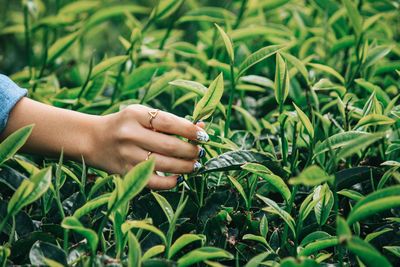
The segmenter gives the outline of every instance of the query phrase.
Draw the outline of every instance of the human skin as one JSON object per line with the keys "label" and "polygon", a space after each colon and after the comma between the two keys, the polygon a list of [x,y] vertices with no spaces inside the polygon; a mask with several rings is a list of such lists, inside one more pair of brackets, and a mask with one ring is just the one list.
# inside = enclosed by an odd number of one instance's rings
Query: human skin
{"label": "human skin", "polygon": [[194,144],[184,141],[173,135],[181,136],[190,140],[197,140],[199,133],[208,138],[203,129],[204,123],[195,125],[185,119],[160,110],[157,115],[152,121],[151,126],[149,111],[155,110],[142,105],[131,105],[119,112],[104,116],[91,115],[47,105],[24,97],[11,109],[5,129],[0,134],[0,140],[4,139],[13,132],[26,125],[35,124],[32,133],[21,150],[23,152],[58,157],[62,149],[65,156],[73,160],[80,161],[82,157],[88,165],[111,173],[123,174],[132,167],[148,157],[148,153],[152,152],[150,157],[156,157],[154,170],[174,174],[166,177],[153,174],[147,186],[152,189],[169,189],[175,187],[180,174],[193,173],[201,148]]}

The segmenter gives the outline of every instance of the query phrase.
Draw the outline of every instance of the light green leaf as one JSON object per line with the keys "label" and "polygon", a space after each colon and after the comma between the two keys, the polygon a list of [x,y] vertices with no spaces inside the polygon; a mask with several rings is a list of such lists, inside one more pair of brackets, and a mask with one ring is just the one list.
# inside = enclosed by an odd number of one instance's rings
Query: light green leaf
{"label": "light green leaf", "polygon": [[167,200],[161,195],[153,191],[152,190],[152,194],[159,204],[167,218],[169,223],[171,223],[172,218],[174,217],[174,213],[173,209]]}
{"label": "light green leaf", "polygon": [[113,211],[117,209],[121,206],[126,204],[144,188],[147,184],[150,179],[153,172],[155,161],[154,157],[146,161],[141,162],[131,169],[124,177],[121,187],[121,192],[123,189],[123,194],[121,194],[116,202],[113,206]]}
{"label": "light green leaf", "polygon": [[229,175],[228,176],[228,177],[231,182],[234,186],[239,192],[243,199],[244,199],[246,207],[246,208],[250,209],[249,204],[247,197],[241,184],[234,178]]}
{"label": "light green leaf", "polygon": [[9,159],[23,146],[30,135],[34,126],[35,125],[29,125],[19,129],[7,137],[0,145],[0,166],[6,161]]}
{"label": "light green leaf", "polygon": [[273,251],[272,249],[265,238],[264,237],[251,234],[246,234],[243,236],[243,240],[250,240],[258,242],[262,244],[270,250]]}
{"label": "light green leaf", "polygon": [[286,62],[283,59],[279,53],[277,53],[276,56],[276,60],[275,81],[275,96],[276,100],[279,105],[279,106],[283,106],[283,104],[285,101],[289,92],[290,83],[288,70]]}
{"label": "light green leaf", "polygon": [[311,138],[314,138],[314,130],[311,122],[305,113],[293,102],[293,104],[303,125],[306,131]]}
{"label": "light green leaf", "polygon": [[253,116],[251,115],[249,111],[239,106],[233,105],[232,108],[239,112],[241,114],[242,114],[245,119],[246,126],[249,131],[253,129],[255,130],[255,134],[259,135],[261,133],[262,129],[260,125],[258,120]]}
{"label": "light green leaf", "polygon": [[267,181],[273,186],[280,192],[287,203],[289,202],[291,195],[291,193],[288,187],[282,178],[272,173],[264,166],[260,164],[254,163],[246,163],[245,165],[241,166],[241,168],[257,175],[261,177]]}
{"label": "light green leaf", "polygon": [[134,228],[143,229],[151,232],[159,236],[165,245],[167,242],[166,243],[166,238],[162,231],[161,231],[157,228],[155,226],[151,225],[144,221],[135,221],[129,220],[123,223],[121,228],[123,233],[126,234],[129,230]]}
{"label": "light green leaf", "polygon": [[317,187],[314,191],[313,200],[319,200],[317,204],[315,205],[314,210],[315,216],[318,223],[321,226],[325,224],[330,214],[333,207],[334,201],[333,194],[328,185],[324,184]]}
{"label": "light green leaf", "polygon": [[343,2],[345,6],[349,17],[352,24],[354,30],[359,38],[362,32],[362,25],[363,23],[362,18],[358,10],[356,5],[355,5],[354,1],[350,0],[343,0]]}
{"label": "light green leaf", "polygon": [[145,252],[142,257],[142,261],[146,261],[146,260],[158,255],[164,252],[165,250],[165,246],[163,245],[157,245],[152,247]]}
{"label": "light green leaf", "polygon": [[216,258],[220,258],[233,259],[234,257],[233,255],[226,251],[220,248],[214,247],[202,247],[191,251],[185,255],[181,257],[178,261],[178,267],[185,267],[193,264],[199,262],[210,259]]}
{"label": "light green leaf", "polygon": [[388,106],[388,105],[390,102],[390,98],[384,90],[378,86],[361,78],[359,79],[355,79],[355,82],[371,94],[374,92],[375,92],[377,99],[383,103],[384,107]]}
{"label": "light green leaf", "polygon": [[172,71],[164,74],[152,83],[150,87],[146,93],[143,100],[143,104],[149,101],[157,96],[163,92],[168,88],[168,83],[172,81],[178,77],[180,73],[176,71]]}
{"label": "light green leaf", "polygon": [[380,139],[385,136],[385,133],[374,133],[376,134],[366,135],[362,135],[348,142],[347,143],[338,154],[337,157],[338,159],[343,158],[350,156],[358,151],[367,147]]}
{"label": "light green leaf", "polygon": [[389,251],[398,257],[400,257],[400,246],[384,246],[383,248]]}
{"label": "light green leaf", "polygon": [[219,102],[221,98],[224,91],[223,77],[221,73],[210,85],[208,89],[196,106],[194,110],[193,117],[194,122],[195,124],[198,120],[205,119],[211,116]]}
{"label": "light green leaf", "polygon": [[142,264],[141,253],[141,249],[140,244],[135,235],[131,232],[129,232],[128,235],[128,242],[129,246],[128,255],[127,260],[128,258],[128,266],[135,266],[140,267]]}
{"label": "light green leaf", "polygon": [[285,47],[285,45],[273,45],[265,47],[264,47],[248,56],[243,62],[240,66],[239,69],[237,76],[236,74],[236,79],[243,75],[245,71],[254,65],[263,60],[273,55]]}
{"label": "light green leaf", "polygon": [[62,7],[59,11],[59,13],[68,14],[76,14],[85,13],[91,11],[96,8],[100,6],[101,3],[98,1],[78,1],[80,2],[75,2],[69,3]]}
{"label": "light green leaf", "polygon": [[11,199],[8,204],[7,211],[13,217],[20,210],[25,206],[35,201],[43,195],[48,189],[51,183],[51,167],[46,168],[41,170],[41,171],[34,175],[28,180],[24,180],[18,188],[14,193]]}
{"label": "light green leaf", "polygon": [[362,127],[372,126],[379,125],[387,125],[394,124],[396,121],[384,115],[374,114],[370,114],[359,120],[359,121],[355,127],[354,128],[356,129]]}
{"label": "light green leaf", "polygon": [[347,221],[349,225],[350,225],[360,220],[377,213],[381,211],[400,206],[400,187],[398,184],[397,186],[393,186],[382,189],[374,192],[368,195],[364,198],[359,201],[352,209],[348,216]]}
{"label": "light green leaf", "polygon": [[84,227],[78,219],[72,216],[71,217],[67,217],[62,221],[61,226],[66,229],[70,229],[75,231],[86,238],[90,246],[92,252],[94,255],[98,244],[98,238],[96,232],[91,229],[87,228]]}
{"label": "light green leaf", "polygon": [[339,245],[339,242],[337,237],[327,237],[327,238],[313,242],[309,243],[305,248],[298,253],[298,256],[309,256],[313,254],[314,253],[327,248]]}
{"label": "light green leaf", "polygon": [[382,255],[371,245],[358,237],[354,236],[346,242],[346,248],[358,256],[361,260],[366,266],[375,267],[377,266],[382,267],[390,267],[392,266],[388,260]]}
{"label": "light green leaf", "polygon": [[205,243],[206,238],[204,235],[188,234],[183,234],[178,238],[170,248],[167,258],[170,259],[179,251],[184,247],[189,244],[196,241],[201,241],[203,245],[204,241]]}
{"label": "light green leaf", "polygon": [[285,57],[285,59],[289,62],[297,69],[298,69],[304,78],[307,84],[309,84],[309,77],[308,72],[306,68],[304,63],[296,57],[290,54],[282,52],[281,54]]}
{"label": "light green leaf", "polygon": [[232,43],[229,37],[225,32],[219,25],[215,23],[214,25],[216,26],[224,42],[226,50],[227,50],[228,55],[230,59],[231,64],[233,64],[234,60],[234,52],[233,48]]}
{"label": "light green leaf", "polygon": [[307,63],[307,65],[308,65],[323,72],[327,73],[335,77],[336,77],[343,85],[345,81],[342,75],[340,75],[337,71],[330,67],[329,66],[316,63]]}
{"label": "light green leaf", "polygon": [[106,71],[117,65],[124,63],[129,57],[127,56],[114,56],[116,57],[109,58],[105,60],[104,60],[92,68],[91,79],[95,79],[97,76]]}
{"label": "light green leaf", "polygon": [[265,238],[267,237],[268,231],[268,222],[267,218],[264,213],[264,215],[261,219],[259,228],[261,236]]}
{"label": "light green leaf", "polygon": [[272,253],[270,252],[265,252],[260,254],[259,254],[250,259],[251,260],[247,262],[249,263],[246,263],[245,267],[256,267],[261,266],[261,263]]}
{"label": "light green leaf", "polygon": [[157,8],[157,12],[155,16],[155,19],[158,20],[162,20],[169,17],[179,8],[183,1],[184,0],[162,0],[164,1],[160,1],[158,6]]}
{"label": "light green leaf", "polygon": [[389,228],[388,228],[384,228],[386,229],[380,230],[381,231],[371,233],[366,236],[364,240],[367,242],[369,242],[375,238],[378,237],[383,234],[387,232],[390,232],[394,230]]}
{"label": "light green leaf", "polygon": [[340,195],[342,195],[356,201],[358,201],[364,197],[362,194],[356,191],[348,189],[343,189],[337,192]]}
{"label": "light green leaf", "polygon": [[281,208],[279,207],[277,203],[270,199],[257,194],[257,197],[264,201],[270,208],[263,208],[263,210],[279,215],[286,223],[291,230],[294,236],[296,236],[295,227],[295,222],[291,215]]}
{"label": "light green leaf", "polygon": [[47,66],[51,63],[65,52],[78,38],[80,34],[80,30],[76,32],[72,33],[63,37],[59,39],[49,48],[48,53],[46,64]]}
{"label": "light green leaf", "polygon": [[332,182],[334,178],[332,175],[327,175],[319,166],[315,165],[311,165],[305,169],[296,177],[289,180],[290,185],[291,184],[302,184],[308,186],[315,186],[327,181],[331,181]]}
{"label": "light green leaf", "polygon": [[91,211],[105,204],[107,204],[111,195],[110,193],[105,193],[107,194],[103,194],[91,200],[81,207],[74,212],[73,216],[77,218],[78,219],[87,214]]}

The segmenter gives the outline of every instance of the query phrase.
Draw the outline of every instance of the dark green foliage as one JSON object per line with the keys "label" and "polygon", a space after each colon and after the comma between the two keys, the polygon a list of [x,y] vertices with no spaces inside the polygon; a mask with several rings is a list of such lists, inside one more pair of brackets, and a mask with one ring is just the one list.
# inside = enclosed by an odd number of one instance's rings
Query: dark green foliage
{"label": "dark green foliage", "polygon": [[400,45],[400,7],[397,1],[349,0],[314,0],[310,1],[266,0],[195,1],[191,0],[133,1],[121,0],[99,1],[0,0],[0,72],[8,75],[20,85],[28,89],[31,98],[59,107],[99,115],[116,112],[130,104],[144,104],[196,120],[204,118],[211,141],[201,144],[207,153],[200,171],[185,178],[184,185],[168,191],[151,192],[144,187],[154,166],[153,160],[140,163],[123,177],[108,174],[79,163],[64,160],[62,154],[58,161],[29,155],[15,154],[29,136],[33,126],[22,128],[0,144],[0,265],[88,266],[93,265],[146,266],[315,266],[332,265],[400,266],[400,172]]}

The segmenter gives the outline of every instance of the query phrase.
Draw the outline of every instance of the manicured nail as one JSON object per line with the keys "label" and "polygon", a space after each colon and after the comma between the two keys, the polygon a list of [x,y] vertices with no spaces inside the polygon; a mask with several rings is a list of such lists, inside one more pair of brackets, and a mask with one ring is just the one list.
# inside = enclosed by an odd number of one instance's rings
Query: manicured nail
{"label": "manicured nail", "polygon": [[207,142],[209,139],[209,137],[207,133],[203,131],[198,131],[197,134],[197,139],[198,141],[202,141]]}
{"label": "manicured nail", "polygon": [[202,166],[199,162],[195,162],[197,163],[194,163],[194,171],[195,171],[199,170]]}
{"label": "manicured nail", "polygon": [[182,175],[178,177],[177,180],[177,186],[181,184],[184,180],[184,176]]}
{"label": "manicured nail", "polygon": [[201,148],[200,148],[198,157],[201,158],[203,158],[206,154],[205,150]]}

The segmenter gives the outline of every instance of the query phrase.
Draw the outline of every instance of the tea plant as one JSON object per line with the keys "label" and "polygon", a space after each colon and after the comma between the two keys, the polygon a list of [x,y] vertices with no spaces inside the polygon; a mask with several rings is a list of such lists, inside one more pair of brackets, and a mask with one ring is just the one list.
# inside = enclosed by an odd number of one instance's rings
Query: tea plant
{"label": "tea plant", "polygon": [[144,104],[186,117],[195,123],[204,119],[211,141],[200,143],[207,153],[202,170],[186,176],[184,183],[172,190],[155,192],[145,188],[154,167],[154,160],[143,161],[121,177],[94,169],[82,162],[65,161],[62,153],[58,160],[16,153],[29,136],[34,125],[25,126],[0,143],[0,262],[2,266],[27,264],[57,266],[129,265],[138,266],[398,266],[400,262],[400,172],[400,93],[400,5],[399,1],[345,0],[292,1],[288,0],[196,1],[190,0],[130,1],[2,0],[0,12],[0,70],[29,91],[29,97],[50,105],[100,115],[116,112],[131,104]]}

